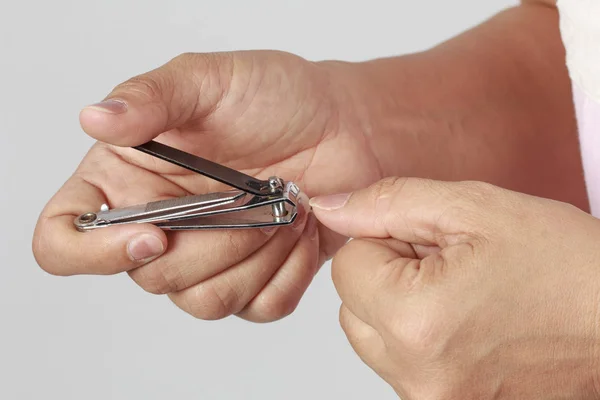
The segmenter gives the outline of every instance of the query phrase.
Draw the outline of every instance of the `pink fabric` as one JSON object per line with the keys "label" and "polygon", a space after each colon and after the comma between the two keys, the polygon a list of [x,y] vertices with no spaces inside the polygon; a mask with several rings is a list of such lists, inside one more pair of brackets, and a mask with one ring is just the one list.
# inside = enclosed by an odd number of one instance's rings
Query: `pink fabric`
{"label": "pink fabric", "polygon": [[595,101],[575,84],[573,85],[575,106],[579,128],[580,142],[586,181],[589,198],[591,205],[591,211],[594,216],[600,217],[600,103]]}

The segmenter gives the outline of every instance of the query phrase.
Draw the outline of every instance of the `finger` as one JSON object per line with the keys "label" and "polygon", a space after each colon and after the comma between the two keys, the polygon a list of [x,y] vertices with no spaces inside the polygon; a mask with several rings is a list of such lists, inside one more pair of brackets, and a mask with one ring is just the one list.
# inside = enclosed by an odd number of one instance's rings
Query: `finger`
{"label": "finger", "polygon": [[220,273],[208,279],[183,290],[170,293],[169,297],[179,308],[199,319],[208,320],[220,319],[239,312],[254,298],[285,261],[289,254],[297,243],[301,232],[305,225],[306,218],[301,219],[295,229],[288,227],[278,229],[270,241],[255,252],[234,265],[229,265]]}
{"label": "finger", "polygon": [[167,240],[165,234],[155,226],[143,224],[134,224],[126,226],[116,226],[83,233],[76,230],[73,223],[77,215],[99,208],[100,204],[106,203],[103,193],[100,189],[76,175],[67,181],[42,212],[35,229],[33,240],[33,253],[41,268],[54,275],[97,274],[114,274],[141,266],[162,254],[167,247]]}
{"label": "finger", "polygon": [[[294,224],[283,229],[256,229],[207,231],[203,230],[193,231],[172,232],[169,236],[169,250],[161,257],[139,269],[129,271],[130,277],[147,292],[158,294],[165,294],[184,290],[207,280],[240,263],[258,252],[262,252],[262,247],[269,241],[279,237],[283,238],[279,247],[270,247],[270,252],[276,258],[285,257],[302,232],[306,218],[307,207],[301,202],[298,210],[299,214]],[[205,290],[205,286],[197,288],[198,291]]]}
{"label": "finger", "polygon": [[223,230],[221,231],[186,231],[169,233],[169,248],[163,256],[139,268],[128,272],[131,278],[141,287],[148,292],[156,294],[164,294],[182,290],[205,280],[240,262],[259,249],[271,238],[272,234],[261,230],[243,230],[229,231]]}
{"label": "finger", "polygon": [[313,198],[310,203],[321,223],[339,233],[352,237],[373,237],[380,238],[391,237],[414,244],[443,247],[463,240],[467,237],[475,236],[482,231],[489,229],[494,211],[499,205],[502,197],[508,198],[506,191],[482,183],[462,182],[441,182],[422,179],[404,179],[394,178],[382,180],[368,188],[346,195],[338,195]]}
{"label": "finger", "polygon": [[317,222],[312,212],[308,217],[304,232],[287,258],[269,281],[251,301],[236,315],[244,319],[255,322],[272,322],[291,314],[297,307],[303,295],[312,281],[319,267],[319,254]]}
{"label": "finger", "polygon": [[417,283],[420,270],[419,260],[410,257],[415,256],[410,246],[403,247],[398,243],[394,244],[373,240],[354,239],[341,249],[334,258],[332,264],[332,276],[335,287],[342,301],[349,310],[363,321],[381,332],[385,329],[382,325],[398,318],[397,313],[401,312],[401,302],[405,295],[411,292]]}
{"label": "finger", "polygon": [[[133,163],[129,163],[122,154],[118,154],[115,147],[99,143],[96,143],[90,152],[85,156],[76,173],[82,179],[101,190],[108,201],[109,208],[118,208],[143,204],[150,202],[181,197],[192,194],[176,182],[175,177],[155,173]],[[72,196],[61,198],[61,202],[53,202],[51,206],[54,213],[58,214],[68,212],[74,207],[80,206],[80,202],[76,194]],[[200,192],[205,188],[199,187]],[[96,204],[96,209],[101,205]]]}
{"label": "finger", "polygon": [[132,78],[118,85],[103,101],[84,108],[80,114],[80,121],[83,129],[91,136],[101,141],[120,146],[132,146],[141,144],[168,130],[179,127],[189,121],[205,117],[216,107],[227,91],[233,63],[231,56],[220,54],[184,54],[149,72]]}
{"label": "finger", "polygon": [[400,381],[402,377],[398,375],[398,367],[394,362],[389,355],[389,349],[379,332],[361,320],[342,304],[339,317],[341,326],[350,344],[362,361],[384,380],[393,387],[396,392],[404,399],[409,398],[404,395]]}
{"label": "finger", "polygon": [[75,230],[73,223],[76,216],[88,212],[98,210],[103,203],[112,208],[144,203],[150,201],[182,196],[187,193],[181,187],[141,168],[126,163],[106,146],[97,143],[86,155],[74,174],[50,200],[40,215],[35,231],[33,241],[34,254],[41,267],[49,272],[57,275],[88,274],[111,274],[137,268],[154,259],[167,249],[167,239],[165,233],[154,226],[143,224],[135,224],[109,227],[84,233]]}
{"label": "finger", "polygon": [[322,224],[318,224],[318,230],[320,245],[320,252],[319,265],[331,259],[340,248],[348,241],[348,237],[342,235],[329,229]]}
{"label": "finger", "polygon": [[420,259],[423,259],[429,256],[435,255],[441,251],[440,247],[435,245],[431,246],[414,244],[413,243],[412,247],[415,252],[416,257]]}
{"label": "finger", "polygon": [[340,308],[339,318],[341,326],[349,342],[353,349],[364,363],[368,366],[378,375],[389,383],[397,379],[392,373],[395,369],[393,365],[393,361],[388,357],[388,350],[385,342],[378,331],[354,315],[343,303]]}

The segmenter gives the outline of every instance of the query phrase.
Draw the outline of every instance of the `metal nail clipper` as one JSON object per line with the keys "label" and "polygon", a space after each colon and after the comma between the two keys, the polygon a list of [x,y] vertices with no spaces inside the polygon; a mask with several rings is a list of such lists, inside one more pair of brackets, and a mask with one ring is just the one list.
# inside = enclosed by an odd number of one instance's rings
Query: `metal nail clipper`
{"label": "metal nail clipper", "polygon": [[292,224],[297,217],[299,201],[303,195],[293,182],[286,182],[278,177],[272,177],[267,180],[260,180],[224,166],[154,141],[151,141],[133,148],[145,153],[208,177],[234,188],[223,192],[203,194],[158,201],[116,209],[109,209],[107,205],[103,205],[98,212],[88,212],[77,217],[74,222],[76,229],[83,232],[94,229],[116,225],[135,223],[150,223],[166,230],[184,230],[254,228]]}

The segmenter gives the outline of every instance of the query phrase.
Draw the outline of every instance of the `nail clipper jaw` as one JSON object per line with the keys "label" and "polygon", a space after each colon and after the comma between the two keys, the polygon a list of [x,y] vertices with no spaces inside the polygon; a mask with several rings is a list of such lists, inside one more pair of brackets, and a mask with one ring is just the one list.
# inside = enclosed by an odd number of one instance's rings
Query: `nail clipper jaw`
{"label": "nail clipper jaw", "polygon": [[[284,187],[284,183],[283,180],[277,177],[270,177],[268,181],[270,189],[272,194],[275,194],[282,191]],[[279,202],[272,205],[272,211],[273,217],[277,220],[286,216],[288,212],[285,207],[285,205],[283,202]]]}

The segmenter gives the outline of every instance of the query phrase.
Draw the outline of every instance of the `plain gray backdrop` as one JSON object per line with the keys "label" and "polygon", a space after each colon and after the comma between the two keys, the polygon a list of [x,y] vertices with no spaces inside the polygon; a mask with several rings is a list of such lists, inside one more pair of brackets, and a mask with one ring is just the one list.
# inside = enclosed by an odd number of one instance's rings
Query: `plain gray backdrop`
{"label": "plain gray backdrop", "polygon": [[93,141],[81,131],[77,117],[82,106],[102,99],[118,82],[157,67],[182,52],[203,52],[261,48],[290,51],[310,59],[339,59],[353,61],[423,50],[481,22],[500,9],[517,3],[509,0],[425,0],[317,1],[258,1],[12,1],[0,0],[0,214],[0,255],[0,399],[291,399],[394,399],[394,392],[355,356],[338,323],[339,299],[330,280],[329,264],[322,269],[293,315],[277,323],[258,325],[233,318],[212,322],[196,320],[173,306],[167,298],[146,293],[126,276],[61,278],[48,275],[37,266],[31,252],[31,236],[40,210],[75,168]]}

